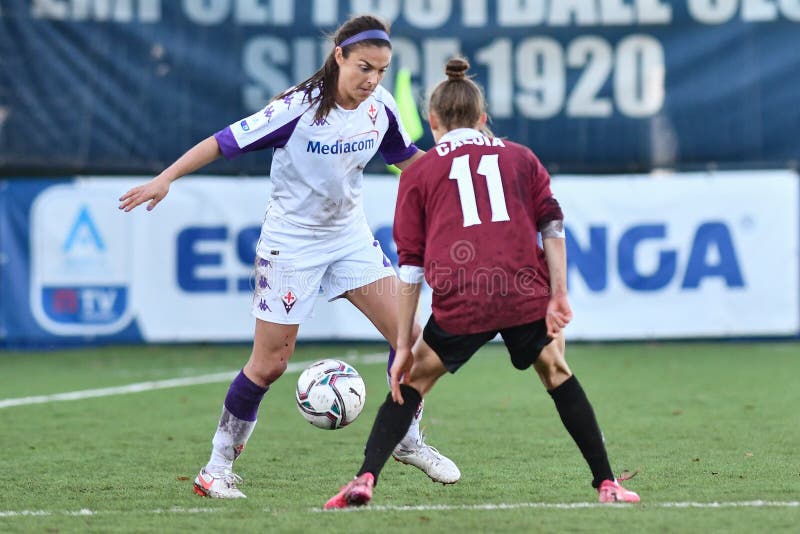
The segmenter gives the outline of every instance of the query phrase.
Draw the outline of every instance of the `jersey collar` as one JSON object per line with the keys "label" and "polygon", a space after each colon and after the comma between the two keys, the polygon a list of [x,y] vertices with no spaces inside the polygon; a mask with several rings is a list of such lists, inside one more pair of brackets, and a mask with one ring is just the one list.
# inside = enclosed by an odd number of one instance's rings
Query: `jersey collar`
{"label": "jersey collar", "polygon": [[473,139],[479,137],[483,137],[482,133],[472,128],[457,128],[446,133],[439,139],[439,144],[444,142],[457,141],[468,139]]}

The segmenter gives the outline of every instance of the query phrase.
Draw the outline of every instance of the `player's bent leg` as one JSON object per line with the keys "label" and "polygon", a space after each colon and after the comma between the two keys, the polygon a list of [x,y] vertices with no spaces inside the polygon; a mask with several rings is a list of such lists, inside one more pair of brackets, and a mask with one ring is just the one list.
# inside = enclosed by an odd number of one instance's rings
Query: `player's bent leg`
{"label": "player's bent leg", "polygon": [[278,379],[285,371],[289,360],[294,351],[299,325],[295,324],[279,324],[256,319],[253,347],[250,358],[244,368],[244,372],[249,378],[263,387],[267,387]]}
{"label": "player's bent leg", "polygon": [[226,396],[218,426],[212,441],[212,452],[208,463],[201,469],[194,482],[194,490],[198,495],[217,498],[242,498],[246,496],[237,488],[242,479],[233,472],[233,463],[243,451],[256,424],[258,410],[262,399],[271,384],[283,374],[294,347],[298,325],[285,325],[266,322],[258,319],[256,325],[253,348],[250,358],[243,369],[232,382]]}
{"label": "player's bent leg", "polygon": [[[398,443],[391,455],[398,461],[416,467],[425,472],[435,482],[446,484],[453,484],[459,481],[461,474],[456,464],[424,441],[424,434],[420,433],[417,441],[410,441],[405,438]],[[437,380],[446,373],[446,369],[437,355],[420,336],[414,348],[415,359],[411,370],[408,385],[424,396],[431,390]]]}
{"label": "player's bent leg", "polygon": [[387,341],[390,345],[394,346],[397,339],[397,324],[398,314],[397,291],[397,280],[395,276],[388,275],[356,288],[346,291],[343,296],[365,315]]}
{"label": "player's bent leg", "polygon": [[592,473],[592,486],[597,489],[600,502],[639,502],[639,495],[622,487],[614,477],[607,454],[602,433],[596,419],[593,408],[577,378],[571,372],[566,362],[564,337],[562,332],[557,338],[543,348],[539,356],[534,363],[535,370],[553,400],[562,422],[580,450]]}
{"label": "player's bent leg", "polygon": [[423,399],[435,384],[447,371],[441,360],[434,350],[420,337],[417,340],[413,348],[414,360],[410,373],[408,384],[419,391]]}
{"label": "player's bent leg", "polygon": [[[415,443],[420,440],[420,423],[424,410],[424,401],[421,401],[406,435],[403,440],[408,443]],[[387,384],[392,385],[390,384],[391,376],[391,368],[394,362],[395,356],[395,350],[390,344],[389,355],[387,362]],[[421,327],[415,322],[413,326],[412,335],[412,339],[417,340],[421,333]]]}
{"label": "player's bent leg", "polygon": [[380,407],[374,421],[365,449],[364,460],[354,480],[343,486],[337,494],[327,501],[324,509],[339,508],[344,508],[366,504],[372,498],[372,491],[382,470],[396,445],[405,433],[422,398],[419,392],[412,387],[401,383],[400,388],[405,402],[402,404],[395,402],[390,392],[386,397],[384,402]]}
{"label": "player's bent leg", "polygon": [[[397,301],[397,280],[395,276],[386,276],[360,287],[346,291],[344,296],[368,318],[390,344],[395,344],[397,337],[398,306]],[[434,481],[449,484],[457,482],[460,477],[460,472],[454,462],[426,443],[423,434],[418,430],[419,418],[414,419],[407,435],[408,439],[401,440],[401,450],[393,456],[399,461],[419,468]],[[418,342],[422,339],[419,335]]]}
{"label": "player's bent leg", "polygon": [[567,364],[565,356],[565,339],[562,332],[542,349],[533,366],[544,386],[549,391],[559,386],[572,376],[572,372]]}

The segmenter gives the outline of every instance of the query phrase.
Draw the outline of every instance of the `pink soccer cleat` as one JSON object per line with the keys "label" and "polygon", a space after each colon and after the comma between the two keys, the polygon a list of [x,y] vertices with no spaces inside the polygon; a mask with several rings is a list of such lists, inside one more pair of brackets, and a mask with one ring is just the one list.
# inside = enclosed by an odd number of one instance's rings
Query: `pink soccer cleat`
{"label": "pink soccer cleat", "polygon": [[615,480],[604,480],[598,489],[599,498],[599,502],[604,503],[613,503],[617,502],[630,503],[635,503],[640,501],[640,498],[638,494],[623,487]]}
{"label": "pink soccer cleat", "polygon": [[370,473],[364,473],[342,487],[338,493],[326,502],[323,509],[338,509],[365,505],[371,500],[374,486],[374,476]]}

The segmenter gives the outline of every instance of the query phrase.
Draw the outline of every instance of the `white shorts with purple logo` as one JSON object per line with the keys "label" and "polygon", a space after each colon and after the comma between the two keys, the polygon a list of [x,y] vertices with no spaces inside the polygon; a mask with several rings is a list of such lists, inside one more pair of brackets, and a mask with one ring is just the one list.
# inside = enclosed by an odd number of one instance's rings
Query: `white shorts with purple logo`
{"label": "white shorts with purple logo", "polygon": [[319,294],[323,294],[330,300],[342,297],[345,292],[365,286],[375,281],[395,274],[394,269],[369,229],[366,225],[350,232],[333,238],[327,236],[287,236],[279,232],[262,232],[255,263],[254,294],[251,312],[259,320],[281,324],[299,324],[313,316],[313,308]]}

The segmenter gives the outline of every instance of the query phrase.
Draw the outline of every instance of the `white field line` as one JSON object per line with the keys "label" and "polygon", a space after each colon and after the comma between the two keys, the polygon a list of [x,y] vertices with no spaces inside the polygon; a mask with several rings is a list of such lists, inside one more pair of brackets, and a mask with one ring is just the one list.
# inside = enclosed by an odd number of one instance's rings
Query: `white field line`
{"label": "white field line", "polygon": [[[405,506],[371,505],[366,507],[327,511],[313,507],[309,512],[331,512],[335,513],[350,512],[366,513],[373,512],[466,511],[499,511],[525,509],[549,509],[568,510],[602,508],[624,510],[631,510],[642,508],[684,509],[688,508],[703,509],[748,508],[800,508],[800,501],[770,501],[756,500],[754,501],[707,502],[660,502],[636,504],[604,504],[596,502],[552,503],[540,502],[461,505],[431,505]],[[0,518],[19,517],[117,515],[141,513],[152,514],[198,514],[224,512],[227,508],[188,508],[175,507],[171,508],[142,511],[133,510],[95,511],[88,509],[73,511],[25,510],[15,511],[0,511]],[[265,508],[264,513],[270,513],[271,509]]]}
{"label": "white field line", "polygon": [[[373,511],[377,512],[430,511],[488,511],[530,509],[565,509],[563,510],[602,508],[635,509],[639,507],[650,508],[699,508],[703,509],[726,508],[760,508],[769,507],[792,508],[800,507],[800,501],[758,501],[706,502],[662,502],[635,504],[607,504],[596,502],[557,503],[536,502],[526,503],[513,503],[461,505],[410,505],[402,506],[380,505],[372,505],[365,507],[330,510],[336,512],[366,512]],[[327,512],[326,510],[312,509],[317,512]]]}
{"label": "white field line", "polygon": [[[4,399],[0,399],[0,409],[18,406],[85,399],[127,394],[164,389],[230,381],[238,374],[238,370],[197,376],[135,383],[122,386],[67,392],[55,394]],[[362,355],[330,356],[332,358],[344,359],[352,365],[363,364],[385,363],[387,359],[387,353],[373,353]],[[314,361],[303,361],[301,362],[289,362],[286,373],[300,372]]]}

